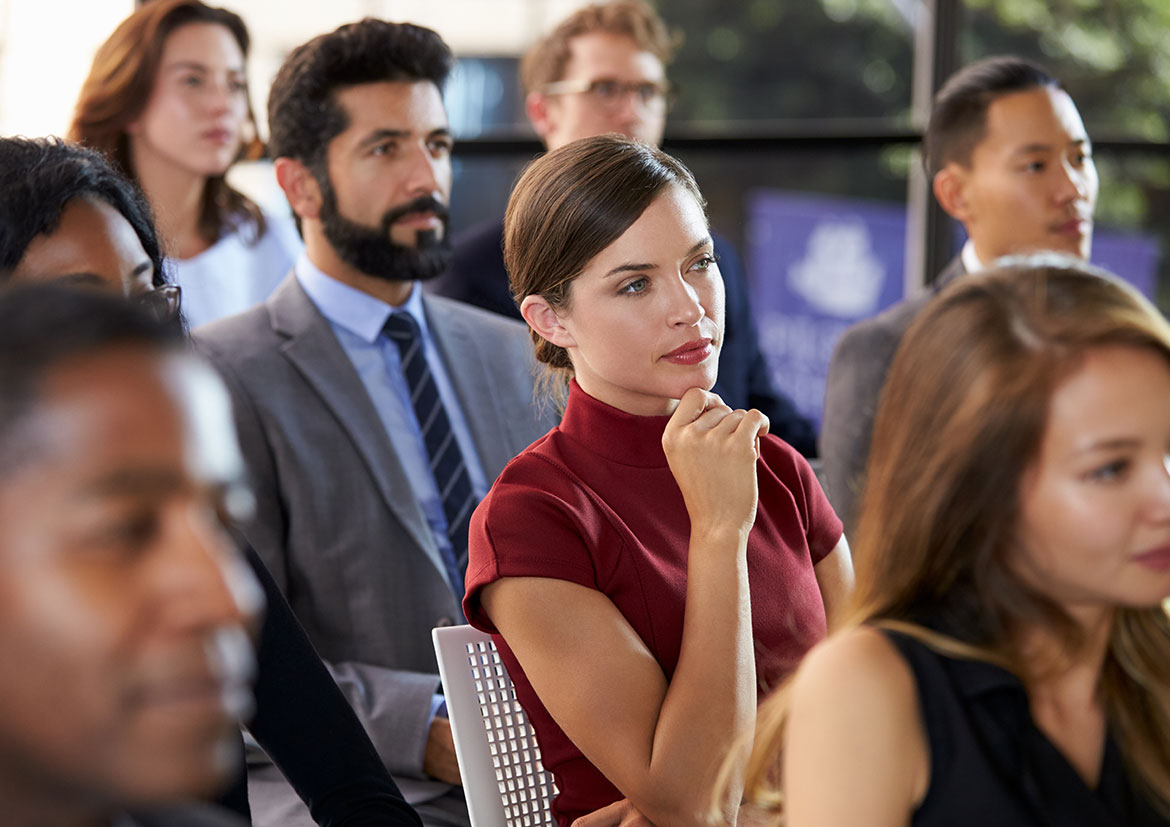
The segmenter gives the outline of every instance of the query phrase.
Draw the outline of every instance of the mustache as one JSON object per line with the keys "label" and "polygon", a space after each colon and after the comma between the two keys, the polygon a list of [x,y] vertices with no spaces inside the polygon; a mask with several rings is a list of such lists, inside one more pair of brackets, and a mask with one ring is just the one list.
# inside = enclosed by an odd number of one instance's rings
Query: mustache
{"label": "mustache", "polygon": [[431,212],[444,222],[448,220],[448,207],[432,195],[423,195],[403,204],[390,208],[382,217],[382,228],[388,232],[391,226],[400,219],[412,213]]}

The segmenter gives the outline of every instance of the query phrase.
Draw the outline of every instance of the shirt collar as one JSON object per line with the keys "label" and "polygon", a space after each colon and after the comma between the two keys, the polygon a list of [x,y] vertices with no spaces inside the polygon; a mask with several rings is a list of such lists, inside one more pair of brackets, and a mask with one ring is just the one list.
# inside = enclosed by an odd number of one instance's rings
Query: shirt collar
{"label": "shirt collar", "polygon": [[964,244],[961,250],[960,257],[966,273],[977,273],[985,269],[984,265],[980,260],[975,250],[974,244],[972,240],[968,239]]}
{"label": "shirt collar", "polygon": [[427,331],[427,326],[421,294],[416,281],[407,300],[400,308],[396,308],[323,272],[311,262],[306,254],[302,253],[294,266],[295,275],[304,290],[323,315],[332,323],[346,329],[369,344],[375,343],[390,315],[397,311],[409,311],[425,335]]}

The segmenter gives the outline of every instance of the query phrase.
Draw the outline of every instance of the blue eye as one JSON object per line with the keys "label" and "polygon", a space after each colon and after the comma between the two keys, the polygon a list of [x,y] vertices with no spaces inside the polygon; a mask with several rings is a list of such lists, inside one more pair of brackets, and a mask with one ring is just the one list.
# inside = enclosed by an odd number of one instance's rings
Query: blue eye
{"label": "blue eye", "polygon": [[703,271],[709,270],[712,266],[716,265],[719,259],[717,255],[712,254],[704,256],[696,262],[692,267],[692,269]]}
{"label": "blue eye", "polygon": [[640,277],[624,285],[619,291],[619,293],[636,295],[645,292],[649,285],[649,280],[644,277]]}

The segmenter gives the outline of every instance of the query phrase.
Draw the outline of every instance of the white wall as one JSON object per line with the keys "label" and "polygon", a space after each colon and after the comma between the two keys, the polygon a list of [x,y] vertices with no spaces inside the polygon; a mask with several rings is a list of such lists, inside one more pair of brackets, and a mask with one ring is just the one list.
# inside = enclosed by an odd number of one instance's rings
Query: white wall
{"label": "white wall", "polygon": [[[288,50],[316,35],[367,15],[430,26],[440,33],[457,54],[492,55],[517,54],[585,0],[206,0],[230,7],[244,18],[254,39],[249,71],[254,109],[262,121],[268,85]],[[98,46],[134,7],[133,0],[0,0],[0,134],[59,134],[67,128],[78,91]]]}

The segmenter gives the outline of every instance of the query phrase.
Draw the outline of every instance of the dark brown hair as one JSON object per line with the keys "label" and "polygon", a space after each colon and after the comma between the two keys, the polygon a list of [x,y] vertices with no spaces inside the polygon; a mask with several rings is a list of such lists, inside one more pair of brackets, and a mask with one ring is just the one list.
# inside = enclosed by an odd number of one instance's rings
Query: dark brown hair
{"label": "dark brown hair", "polygon": [[336,98],[337,92],[352,86],[381,82],[432,82],[441,92],[453,65],[453,56],[441,37],[433,30],[412,24],[365,18],[316,37],[294,49],[286,58],[273,81],[268,100],[268,118],[271,156],[293,158],[307,165],[321,183],[328,181],[325,159],[329,143],[349,126],[350,116]]}
{"label": "dark brown hair", "polygon": [[923,160],[927,173],[932,177],[951,161],[969,166],[973,150],[985,134],[988,107],[996,100],[1007,95],[1044,87],[1062,89],[1061,84],[1039,65],[1014,56],[994,56],[974,63],[960,70],[950,77],[936,95],[923,140]]}
{"label": "dark brown hair", "polygon": [[525,93],[540,92],[545,85],[562,80],[571,54],[571,42],[574,38],[597,31],[629,36],[640,50],[653,53],[664,65],[669,64],[682,37],[671,34],[662,20],[651,7],[641,0],[613,0],[586,6],[566,18],[551,32],[531,47],[521,59],[520,78]]}
{"label": "dark brown hair", "polygon": [[[653,147],[613,134],[580,139],[541,156],[524,171],[511,194],[505,215],[504,258],[514,299],[519,303],[529,295],[541,295],[552,307],[568,309],[571,284],[593,258],[621,236],[669,186],[682,186],[703,208],[704,202],[692,174],[680,161]],[[543,382],[559,397],[573,369],[567,352],[532,331],[537,359],[552,369]]]}
{"label": "dark brown hair", "polygon": [[[941,651],[1000,663],[1030,683],[1067,667],[1067,662],[1030,662],[1022,651],[1022,637],[1029,629],[1046,628],[1064,641],[1066,655],[1079,651],[1084,635],[1061,608],[1021,580],[1011,560],[1019,554],[1019,508],[1023,478],[1038,460],[1054,392],[1081,365],[1088,350],[1121,345],[1155,352],[1170,365],[1170,325],[1148,301],[1129,286],[1076,259],[1048,254],[955,282],[919,315],[900,345],[880,397],[859,525],[853,545],[858,576],[848,626],[864,624],[899,627]],[[1162,607],[1117,608],[1100,683],[1108,726],[1133,774],[1165,811],[1170,808],[1170,621]],[[777,804],[774,770],[782,739],[788,699],[781,692],[760,708],[756,741],[747,772],[746,796],[766,804]]]}
{"label": "dark brown hair", "polygon": [[[137,179],[131,157],[127,127],[141,116],[151,98],[167,38],[181,26],[194,23],[218,24],[229,29],[246,59],[251,41],[243,20],[227,9],[208,6],[198,0],[150,0],[125,19],[98,49],[88,76],[83,84],[67,136],[69,140],[83,143],[100,151],[131,177]],[[242,223],[252,225],[255,240],[264,234],[265,222],[259,208],[250,200],[227,184],[224,174],[207,178],[203,194],[199,230],[206,239],[213,242]],[[254,136],[241,150],[241,157],[259,157],[263,147]],[[249,102],[247,118],[255,134],[255,122]]]}

